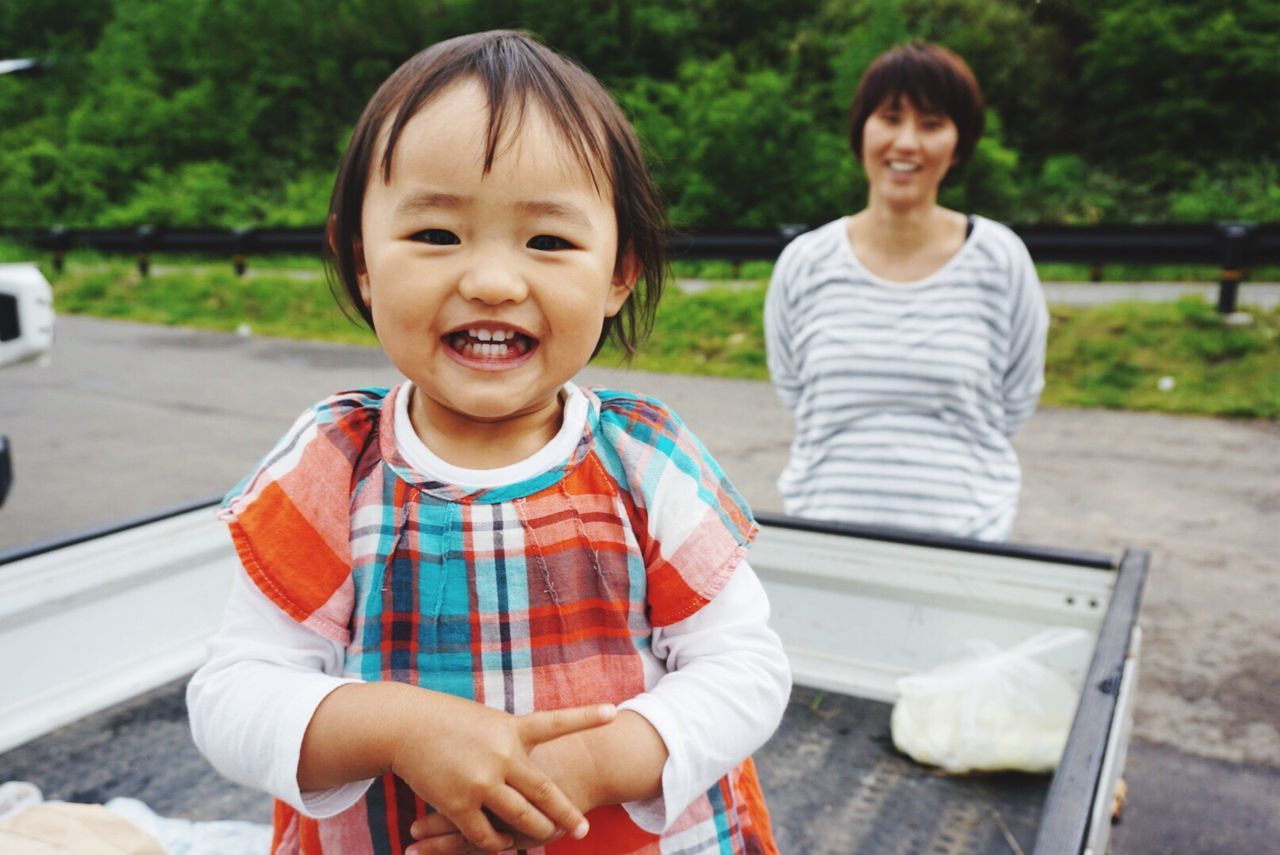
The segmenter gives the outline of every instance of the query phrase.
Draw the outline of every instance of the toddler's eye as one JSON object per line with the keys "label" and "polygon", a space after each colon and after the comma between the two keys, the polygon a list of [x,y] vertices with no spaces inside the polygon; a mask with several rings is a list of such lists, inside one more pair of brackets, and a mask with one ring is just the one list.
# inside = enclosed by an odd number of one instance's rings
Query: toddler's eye
{"label": "toddler's eye", "polygon": [[460,243],[460,239],[453,233],[447,230],[441,229],[427,229],[416,233],[412,236],[414,240],[434,245],[456,245]]}
{"label": "toddler's eye", "polygon": [[572,244],[562,238],[549,235],[539,235],[530,239],[527,244],[529,248],[541,251],[554,251],[572,248]]}

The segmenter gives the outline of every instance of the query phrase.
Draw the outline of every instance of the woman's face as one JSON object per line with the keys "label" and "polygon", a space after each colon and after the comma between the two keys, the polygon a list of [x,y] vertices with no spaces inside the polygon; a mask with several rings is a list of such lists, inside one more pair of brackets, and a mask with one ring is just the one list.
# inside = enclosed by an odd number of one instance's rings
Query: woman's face
{"label": "woman's face", "polygon": [[955,161],[958,132],[954,122],[946,113],[920,111],[904,96],[884,101],[867,119],[863,127],[862,162],[868,181],[870,200],[903,209],[935,205],[941,182]]}

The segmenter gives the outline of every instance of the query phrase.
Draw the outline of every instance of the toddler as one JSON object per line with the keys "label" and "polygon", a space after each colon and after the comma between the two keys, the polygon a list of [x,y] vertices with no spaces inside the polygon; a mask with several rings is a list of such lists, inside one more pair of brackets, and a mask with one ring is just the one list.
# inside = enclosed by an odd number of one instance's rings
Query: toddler
{"label": "toddler", "polygon": [[305,412],[255,470],[228,495],[221,510],[241,561],[224,624],[187,692],[195,742],[220,772],[275,795],[274,853],[450,853],[521,849],[553,853],[776,853],[750,754],[772,735],[789,696],[790,676],[760,583],[743,557],[756,531],[749,509],[702,445],[661,402],[624,392],[581,388],[571,381],[612,335],[628,354],[649,330],[665,272],[663,217],[634,133],[607,91],[585,71],[522,33],[499,31],[451,39],[412,57],[379,88],[356,125],[337,178],[328,223],[329,264],[347,300],[372,328],[405,383],[338,393]]}

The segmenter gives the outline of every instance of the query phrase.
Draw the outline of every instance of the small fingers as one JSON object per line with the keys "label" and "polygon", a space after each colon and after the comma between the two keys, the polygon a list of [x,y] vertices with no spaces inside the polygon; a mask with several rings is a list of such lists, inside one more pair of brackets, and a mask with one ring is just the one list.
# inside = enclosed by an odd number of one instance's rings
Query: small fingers
{"label": "small fingers", "polygon": [[554,782],[536,767],[531,764],[513,769],[510,775],[510,784],[538,811],[558,828],[576,839],[584,838],[589,830],[589,824],[583,814]]}
{"label": "small fingers", "polygon": [[[488,801],[486,807],[500,822],[503,828],[513,831],[518,835],[530,838],[544,843],[550,840],[559,830],[554,820],[534,806],[522,793],[509,786],[495,793]],[[546,788],[558,791],[548,779]],[[567,805],[569,800],[561,795]]]}
{"label": "small fingers", "polygon": [[497,831],[483,811],[473,811],[465,815],[452,818],[458,830],[469,843],[483,852],[498,851],[509,849],[513,841],[512,835]]}
{"label": "small fingers", "polygon": [[410,828],[411,835],[416,841],[429,837],[457,832],[457,826],[450,820],[442,814],[435,812],[419,818],[413,822]]}
{"label": "small fingers", "polygon": [[527,746],[531,746],[583,730],[594,728],[612,721],[616,715],[616,708],[611,704],[599,704],[526,714],[517,719],[518,733]]}
{"label": "small fingers", "polygon": [[459,832],[455,831],[428,837],[417,842],[406,848],[405,855],[476,855],[487,852],[488,850],[476,847]]}

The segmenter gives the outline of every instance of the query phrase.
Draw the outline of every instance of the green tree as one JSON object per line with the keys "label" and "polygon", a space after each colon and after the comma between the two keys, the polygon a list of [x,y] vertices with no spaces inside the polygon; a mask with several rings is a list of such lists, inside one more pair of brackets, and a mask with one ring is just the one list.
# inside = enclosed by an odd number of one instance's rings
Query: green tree
{"label": "green tree", "polygon": [[797,97],[787,75],[776,70],[740,71],[734,58],[726,55],[714,60],[685,63],[674,82],[640,81],[623,95],[642,138],[655,155],[654,172],[670,203],[673,222],[682,227],[771,227],[788,222],[818,222],[845,210],[860,192],[843,137],[814,126],[808,106]]}
{"label": "green tree", "polygon": [[1084,85],[1089,94],[1084,156],[1134,174],[1157,190],[1168,190],[1186,182],[1197,170],[1214,168],[1225,162],[1256,160],[1260,153],[1275,158],[1280,151],[1280,111],[1274,109],[1274,93],[1280,92],[1280,5],[1268,0],[1244,0],[1211,4],[1181,0],[1151,3],[1140,0],[1111,0],[1098,10],[1096,37],[1082,47]]}

